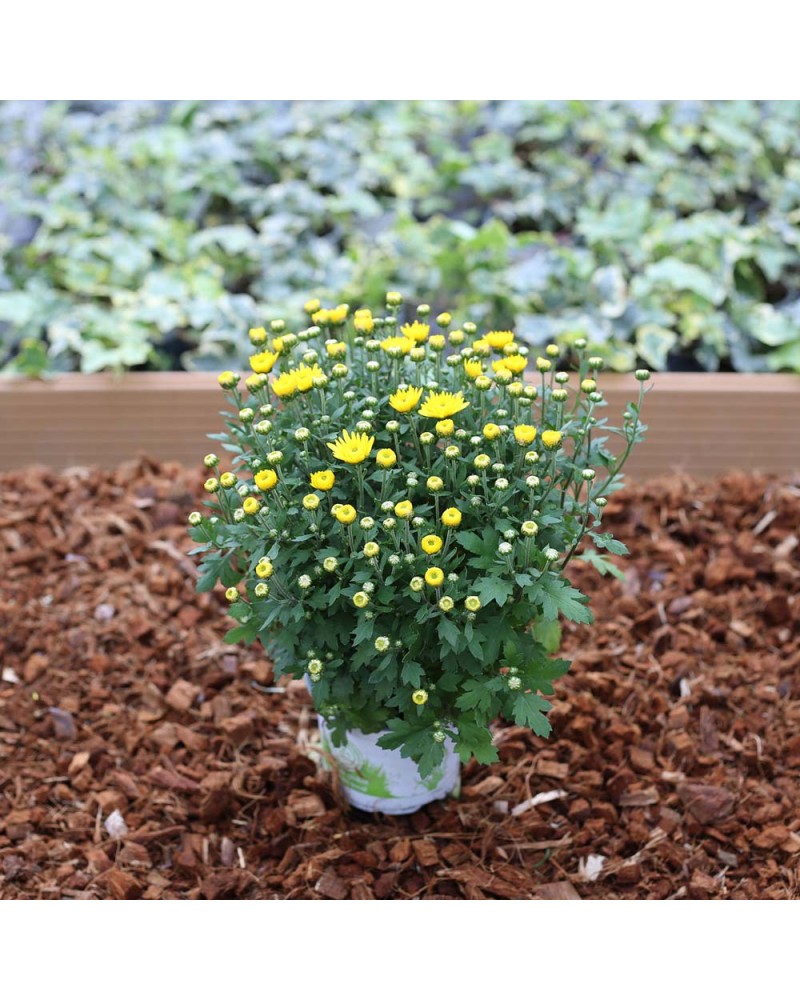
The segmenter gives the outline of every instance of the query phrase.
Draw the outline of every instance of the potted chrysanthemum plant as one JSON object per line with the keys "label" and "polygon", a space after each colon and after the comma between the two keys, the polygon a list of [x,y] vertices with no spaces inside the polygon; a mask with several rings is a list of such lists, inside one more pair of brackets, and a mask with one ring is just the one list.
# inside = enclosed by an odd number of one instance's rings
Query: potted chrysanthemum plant
{"label": "potted chrysanthemum plant", "polygon": [[[428,306],[418,306],[415,320],[402,323],[400,294],[387,294],[385,316],[308,302],[306,324],[293,333],[281,319],[249,333],[255,349],[248,378],[226,370],[218,378],[230,408],[226,433],[214,435],[231,455],[231,469],[222,472],[217,455],[206,455],[208,512],[191,514],[191,533],[203,554],[199,590],[222,584],[235,626],[227,635],[228,642],[262,642],[279,675],[306,676],[319,717],[325,755],[337,765],[346,794],[360,808],[404,813],[451,792],[458,782],[459,760],[489,763],[497,758],[490,726],[498,719],[512,720],[545,737],[550,731],[547,695],[570,664],[555,656],[560,640],[559,618],[591,623],[587,597],[569,583],[565,570],[578,558],[604,573],[617,570],[607,557],[627,550],[600,527],[607,496],[621,485],[621,467],[645,430],[639,416],[649,372],[638,371],[639,391],[616,428],[608,425],[599,377],[602,364],[579,338],[563,353],[551,344],[536,358],[508,331],[479,332],[470,321],[455,329],[447,312],[430,321]],[[607,447],[615,434],[621,447]]]}

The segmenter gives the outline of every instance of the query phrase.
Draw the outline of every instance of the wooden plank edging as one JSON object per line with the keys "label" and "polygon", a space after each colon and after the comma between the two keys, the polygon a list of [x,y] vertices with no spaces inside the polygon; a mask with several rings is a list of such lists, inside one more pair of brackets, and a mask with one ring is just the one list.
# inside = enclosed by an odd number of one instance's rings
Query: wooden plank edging
{"label": "wooden plank edging", "polygon": [[[222,399],[213,373],[147,373],[64,374],[43,382],[0,375],[0,471],[40,464],[58,469],[81,464],[108,467],[141,454],[195,465],[210,447],[205,434],[221,430]],[[776,374],[659,373],[652,377],[653,390],[646,399],[644,418],[650,429],[645,443],[633,455],[627,467],[631,479],[643,480],[678,471],[705,479],[736,469],[789,477],[800,472],[800,376]],[[616,423],[626,401],[636,398],[638,387],[632,375],[603,374],[599,383],[610,405],[605,412]]]}

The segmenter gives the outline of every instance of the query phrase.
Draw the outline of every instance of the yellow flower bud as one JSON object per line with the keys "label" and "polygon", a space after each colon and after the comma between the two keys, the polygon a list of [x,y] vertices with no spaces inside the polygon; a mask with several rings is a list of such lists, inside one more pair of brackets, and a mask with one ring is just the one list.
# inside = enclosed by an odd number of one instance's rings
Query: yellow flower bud
{"label": "yellow flower bud", "polygon": [[442,523],[449,527],[457,527],[461,524],[462,518],[461,512],[456,507],[446,508],[441,517]]}
{"label": "yellow flower bud", "polygon": [[338,522],[342,524],[350,524],[356,519],[356,511],[350,503],[345,505],[339,505],[334,515]]}
{"label": "yellow flower bud", "polygon": [[542,432],[541,437],[542,445],[549,450],[555,450],[560,447],[562,440],[562,435],[560,431],[552,430],[547,430]]}
{"label": "yellow flower bud", "polygon": [[440,587],[444,581],[444,572],[438,567],[429,567],[424,576],[425,582],[432,587]]}
{"label": "yellow flower bud", "polygon": [[441,549],[443,544],[441,537],[434,534],[430,534],[423,537],[421,541],[421,546],[424,552],[430,555],[438,553]]}
{"label": "yellow flower bud", "polygon": [[272,469],[267,469],[259,472],[255,475],[254,480],[256,487],[260,490],[265,492],[271,490],[276,486],[278,479],[276,472]]}

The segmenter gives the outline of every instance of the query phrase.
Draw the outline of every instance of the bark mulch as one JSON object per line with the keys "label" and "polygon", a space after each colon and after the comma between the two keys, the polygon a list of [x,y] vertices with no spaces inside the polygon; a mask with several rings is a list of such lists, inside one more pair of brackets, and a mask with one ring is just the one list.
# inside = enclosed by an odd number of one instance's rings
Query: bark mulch
{"label": "bark mulch", "polygon": [[201,499],[201,475],[143,460],[107,472],[31,470],[0,476],[0,898],[800,898],[800,548],[800,484],[736,475],[705,485],[677,477],[631,489],[608,506],[608,523],[632,549],[624,581],[594,579],[582,568],[574,576],[592,587],[597,626],[566,629],[566,653],[576,661],[558,688],[550,742],[510,725],[497,727],[498,765],[465,768],[463,796],[398,819],[344,811],[336,789],[305,752],[316,738],[315,717],[301,681],[275,688],[269,662],[257,648],[229,648],[220,641],[227,627],[218,595],[196,595],[184,517]]}

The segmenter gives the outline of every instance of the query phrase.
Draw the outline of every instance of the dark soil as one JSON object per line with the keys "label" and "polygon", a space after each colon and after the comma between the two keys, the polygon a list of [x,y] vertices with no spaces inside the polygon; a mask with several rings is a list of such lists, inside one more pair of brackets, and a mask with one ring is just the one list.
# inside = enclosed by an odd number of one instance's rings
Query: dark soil
{"label": "dark soil", "polygon": [[0,476],[0,898],[800,898],[800,548],[800,485],[737,475],[707,485],[676,478],[632,489],[608,506],[608,524],[632,549],[624,583],[574,572],[594,594],[595,628],[568,627],[564,644],[575,665],[559,685],[550,742],[510,725],[496,728],[500,764],[465,768],[463,796],[398,819],[345,811],[328,774],[319,773],[305,751],[316,738],[315,717],[302,681],[274,688],[270,664],[258,650],[223,645],[227,624],[218,595],[197,595],[184,525],[187,513],[200,502],[202,474],[141,460],[108,473],[30,471]]}

